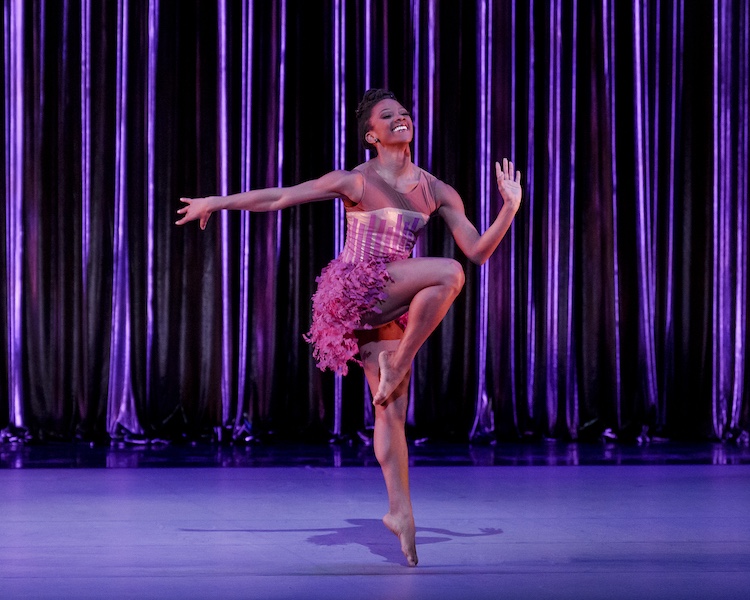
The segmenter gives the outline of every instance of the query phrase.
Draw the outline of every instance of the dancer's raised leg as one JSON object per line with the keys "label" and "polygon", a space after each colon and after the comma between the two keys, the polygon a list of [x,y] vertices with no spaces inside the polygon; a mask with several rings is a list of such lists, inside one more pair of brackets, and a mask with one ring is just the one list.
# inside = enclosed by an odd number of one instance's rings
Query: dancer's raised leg
{"label": "dancer's raised leg", "polygon": [[415,258],[392,263],[387,267],[393,281],[387,284],[385,290],[388,298],[378,307],[382,313],[366,315],[365,321],[374,326],[383,325],[409,310],[409,320],[401,342],[395,351],[384,351],[378,356],[379,384],[373,395],[373,404],[383,404],[405,377],[418,350],[437,327],[462,289],[465,280],[462,266],[456,260],[441,258]]}
{"label": "dancer's raised leg", "polygon": [[[389,511],[383,518],[383,522],[399,539],[402,551],[410,567],[418,563],[415,538],[416,533],[410,495],[408,465],[408,451],[405,435],[405,425],[408,400],[408,390],[409,380],[408,375],[400,383],[385,403],[375,406],[374,450],[382,471],[387,489],[389,504]],[[360,354],[363,360],[366,376],[371,389],[375,393],[379,385],[377,356],[383,351],[395,351],[399,343],[398,340],[377,340],[360,345]]]}

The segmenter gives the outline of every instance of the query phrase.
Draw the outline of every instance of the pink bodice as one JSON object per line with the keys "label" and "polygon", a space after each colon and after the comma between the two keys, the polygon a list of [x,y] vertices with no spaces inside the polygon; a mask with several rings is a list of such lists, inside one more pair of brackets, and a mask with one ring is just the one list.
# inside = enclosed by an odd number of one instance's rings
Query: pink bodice
{"label": "pink bodice", "polygon": [[351,262],[364,261],[373,258],[389,261],[407,258],[411,253],[420,232],[429,220],[429,216],[419,212],[392,207],[388,207],[370,211],[357,211],[347,212],[347,232],[344,249],[340,257],[342,261]]}

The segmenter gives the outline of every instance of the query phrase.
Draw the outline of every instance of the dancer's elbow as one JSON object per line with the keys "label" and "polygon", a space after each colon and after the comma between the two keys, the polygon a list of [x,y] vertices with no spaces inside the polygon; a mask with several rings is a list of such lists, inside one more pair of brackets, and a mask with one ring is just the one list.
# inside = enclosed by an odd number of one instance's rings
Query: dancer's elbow
{"label": "dancer's elbow", "polygon": [[487,253],[479,251],[474,251],[467,254],[467,258],[473,263],[480,266],[486,263],[490,256]]}

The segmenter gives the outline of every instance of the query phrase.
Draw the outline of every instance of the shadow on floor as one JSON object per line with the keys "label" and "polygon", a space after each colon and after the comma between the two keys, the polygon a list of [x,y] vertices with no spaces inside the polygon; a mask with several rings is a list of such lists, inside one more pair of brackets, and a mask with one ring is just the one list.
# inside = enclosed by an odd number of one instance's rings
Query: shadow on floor
{"label": "shadow on floor", "polygon": [[[228,530],[183,528],[179,531],[209,533],[316,533],[305,540],[313,545],[330,547],[352,545],[359,545],[368,549],[371,554],[382,557],[389,563],[404,565],[404,559],[397,541],[379,519],[347,519],[348,526],[337,528],[294,529],[238,529]],[[448,542],[454,538],[481,537],[498,535],[503,533],[502,529],[490,528],[483,528],[477,533],[458,532],[445,529],[417,527],[417,546]],[[424,533],[436,535],[425,537]]]}

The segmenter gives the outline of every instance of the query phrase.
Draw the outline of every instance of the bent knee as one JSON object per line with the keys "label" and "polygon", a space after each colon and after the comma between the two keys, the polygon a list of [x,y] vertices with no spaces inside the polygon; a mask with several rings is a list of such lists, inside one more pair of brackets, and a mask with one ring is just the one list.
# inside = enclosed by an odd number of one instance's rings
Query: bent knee
{"label": "bent knee", "polygon": [[444,284],[452,288],[457,295],[461,291],[465,283],[465,274],[462,265],[457,261],[453,259],[446,259],[444,277]]}

